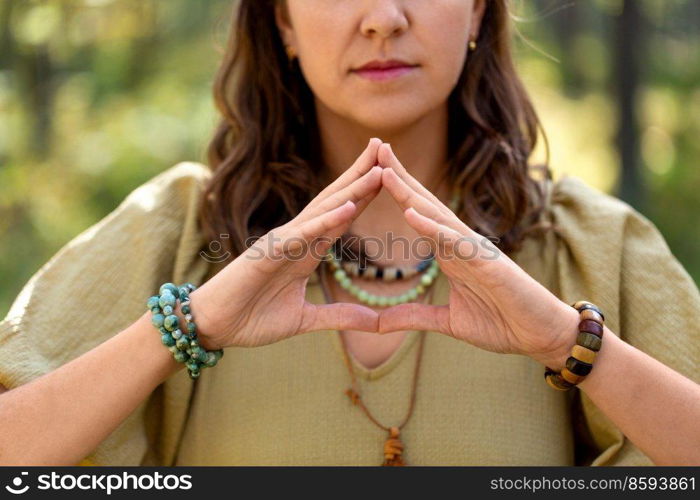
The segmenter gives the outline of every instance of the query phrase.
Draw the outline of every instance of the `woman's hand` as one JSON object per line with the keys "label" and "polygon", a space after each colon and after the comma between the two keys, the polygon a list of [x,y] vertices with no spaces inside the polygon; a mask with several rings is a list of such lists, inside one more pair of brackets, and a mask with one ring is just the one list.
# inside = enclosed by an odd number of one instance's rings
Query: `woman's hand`
{"label": "woman's hand", "polygon": [[382,333],[405,329],[423,329],[444,333],[489,351],[527,355],[554,369],[561,368],[576,337],[579,312],[560,300],[503,253],[489,240],[466,225],[445,205],[406,171],[387,143],[379,147],[378,158],[382,170],[382,184],[403,209],[406,220],[419,234],[429,240],[437,260],[450,285],[449,304],[436,306],[414,303],[396,305],[380,312],[379,329]]}
{"label": "woman's hand", "polygon": [[381,167],[377,166],[377,152],[381,141],[375,138],[370,141],[367,147],[352,166],[314,198],[295,219],[265,234],[214,277],[192,293],[192,313],[198,326],[200,341],[205,349],[215,349],[232,346],[252,347],[270,344],[301,333],[329,329],[349,329],[377,332],[379,314],[370,308],[359,304],[339,303],[316,305],[305,301],[307,281],[335,239],[343,233],[381,189]]}

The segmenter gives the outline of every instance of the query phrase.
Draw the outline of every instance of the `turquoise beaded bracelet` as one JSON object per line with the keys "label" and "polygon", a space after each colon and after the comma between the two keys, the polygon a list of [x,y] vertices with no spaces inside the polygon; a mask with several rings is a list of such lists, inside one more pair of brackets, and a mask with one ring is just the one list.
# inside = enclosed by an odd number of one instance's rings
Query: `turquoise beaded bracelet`
{"label": "turquoise beaded bracelet", "polygon": [[[152,324],[160,331],[162,343],[170,350],[177,362],[185,363],[191,379],[199,378],[202,367],[214,367],[223,356],[223,349],[207,351],[199,345],[195,324],[191,312],[189,294],[196,289],[195,285],[188,283],[178,287],[172,283],[164,283],[159,290],[159,294],[148,298],[147,307],[152,313]],[[174,313],[178,300],[180,300],[181,310],[186,322],[184,331],[180,328],[179,319]]]}

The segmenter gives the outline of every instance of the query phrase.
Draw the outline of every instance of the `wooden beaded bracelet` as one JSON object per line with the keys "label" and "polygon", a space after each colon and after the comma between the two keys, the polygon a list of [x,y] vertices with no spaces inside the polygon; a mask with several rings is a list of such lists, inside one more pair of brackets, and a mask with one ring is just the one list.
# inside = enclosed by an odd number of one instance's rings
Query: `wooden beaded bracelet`
{"label": "wooden beaded bracelet", "polygon": [[[199,345],[194,321],[191,312],[189,294],[197,288],[190,282],[178,287],[171,283],[164,283],[159,290],[159,295],[150,297],[147,302],[148,309],[152,312],[152,324],[161,332],[161,341],[170,351],[177,362],[185,363],[190,378],[195,379],[199,377],[203,367],[214,367],[223,355],[223,349],[207,351]],[[174,313],[178,300],[180,300],[181,311],[184,316],[186,324],[183,332],[179,327],[179,318]]]}
{"label": "wooden beaded bracelet", "polygon": [[559,373],[549,367],[545,367],[544,377],[549,386],[557,390],[564,391],[571,389],[585,379],[592,369],[597,353],[601,348],[604,329],[604,315],[598,306],[586,301],[579,301],[571,305],[580,313],[580,322],[578,326],[579,331],[576,339],[576,343],[572,349],[570,357],[566,359],[565,366]]}

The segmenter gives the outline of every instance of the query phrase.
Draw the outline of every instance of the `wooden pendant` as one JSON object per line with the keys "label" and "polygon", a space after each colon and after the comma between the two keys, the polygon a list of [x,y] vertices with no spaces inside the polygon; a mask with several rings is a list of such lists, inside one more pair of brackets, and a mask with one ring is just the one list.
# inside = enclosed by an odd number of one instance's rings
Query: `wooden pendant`
{"label": "wooden pendant", "polygon": [[405,464],[402,458],[402,454],[404,447],[399,437],[400,433],[398,427],[390,427],[389,436],[384,445],[384,456],[385,458],[383,466],[404,466]]}

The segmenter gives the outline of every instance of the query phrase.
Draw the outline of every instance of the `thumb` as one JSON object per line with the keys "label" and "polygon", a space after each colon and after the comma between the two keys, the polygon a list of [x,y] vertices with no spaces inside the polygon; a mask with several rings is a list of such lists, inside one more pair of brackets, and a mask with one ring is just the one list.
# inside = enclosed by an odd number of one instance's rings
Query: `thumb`
{"label": "thumb", "polygon": [[307,302],[303,306],[301,326],[297,334],[322,330],[343,330],[347,329],[374,332],[378,332],[379,314],[371,308],[359,304],[347,303],[315,304]]}
{"label": "thumb", "polygon": [[416,303],[407,303],[390,307],[380,312],[378,329],[379,333],[385,333],[402,330],[424,330],[437,332],[451,335],[451,330],[449,324],[449,305],[435,305]]}

